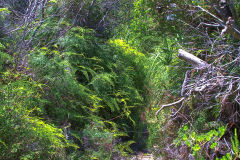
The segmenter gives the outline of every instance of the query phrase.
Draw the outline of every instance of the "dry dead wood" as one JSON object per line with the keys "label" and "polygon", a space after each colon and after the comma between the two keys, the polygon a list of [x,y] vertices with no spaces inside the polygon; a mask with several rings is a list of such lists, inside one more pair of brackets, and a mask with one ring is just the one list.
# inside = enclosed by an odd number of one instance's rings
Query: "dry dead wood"
{"label": "dry dead wood", "polygon": [[[200,6],[197,6],[197,8],[198,8],[202,11],[213,17],[219,24],[219,25],[224,27],[224,28],[221,33],[221,37],[222,35],[223,37],[224,33],[229,33],[235,38],[239,40],[240,40],[240,28],[236,23],[236,17],[234,13],[233,16],[234,17],[228,17],[226,21],[224,21],[208,11]],[[234,10],[233,12],[235,12]]]}
{"label": "dry dead wood", "polygon": [[[201,69],[207,68],[209,65],[208,63],[204,61],[190,53],[186,52],[185,50],[179,49],[178,54],[179,52],[178,57],[181,59],[192,65],[194,68]],[[187,82],[188,70],[185,76],[185,79],[183,83],[182,88],[181,96],[185,96],[183,97],[179,100],[175,102],[168,104],[162,105],[160,109],[154,114],[157,115],[158,115],[160,111],[164,109],[166,107],[167,107],[171,106],[176,105],[182,102],[186,99],[188,95],[184,95],[185,88],[187,84]]]}
{"label": "dry dead wood", "polygon": [[208,63],[204,61],[190,53],[186,52],[185,50],[179,49],[178,53],[178,57],[183,60],[190,64],[195,68],[201,69],[204,68],[208,67],[209,65]]}

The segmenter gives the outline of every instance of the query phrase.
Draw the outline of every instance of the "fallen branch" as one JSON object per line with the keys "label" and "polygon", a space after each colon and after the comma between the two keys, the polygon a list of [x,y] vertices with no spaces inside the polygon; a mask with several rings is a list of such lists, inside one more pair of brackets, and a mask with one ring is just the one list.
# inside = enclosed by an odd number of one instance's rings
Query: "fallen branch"
{"label": "fallen branch", "polygon": [[154,114],[157,116],[161,110],[165,108],[166,107],[172,106],[180,103],[187,98],[185,97],[184,97],[179,100],[173,103],[168,104],[164,105],[162,105],[162,107]]}
{"label": "fallen branch", "polygon": [[234,20],[230,17],[229,16],[228,20],[230,24],[228,28],[229,28],[228,32],[235,38],[239,40],[240,40],[240,32],[239,28]]}
{"label": "fallen branch", "polygon": [[220,25],[221,25],[225,28],[222,31],[221,35],[222,37],[225,32],[229,32],[233,37],[239,40],[240,40],[240,31],[239,26],[236,24],[235,19],[236,21],[236,17],[228,17],[226,24],[225,23],[224,21],[208,11],[200,6],[198,6],[196,7],[200,9],[204,12],[208,14],[217,20]]}
{"label": "fallen branch", "polygon": [[214,18],[222,25],[224,25],[224,21],[216,16],[205,9],[198,5],[197,8],[198,8],[204,12],[208,14]]}
{"label": "fallen branch", "polygon": [[[179,49],[178,53],[179,51],[178,57],[183,60],[191,64],[196,68],[201,69],[208,67],[209,65],[208,63],[193,55],[181,49]],[[182,87],[181,95],[184,96],[184,97],[177,101],[176,102],[164,105],[162,105],[162,107],[154,114],[157,115],[158,115],[160,111],[164,109],[166,107],[172,106],[180,103],[185,100],[188,96],[189,95],[185,95],[185,90],[188,79],[188,75],[189,71],[187,71],[185,77]]]}
{"label": "fallen branch", "polygon": [[206,68],[210,65],[208,63],[195,56],[194,55],[187,52],[181,49],[179,49],[178,54],[179,52],[178,56],[179,58],[191,64],[192,66],[193,64],[193,67],[200,69]]}
{"label": "fallen branch", "polygon": [[182,85],[181,96],[185,97],[185,93],[186,87],[188,80],[188,74],[190,73],[189,69],[185,74],[185,76],[184,81]]}

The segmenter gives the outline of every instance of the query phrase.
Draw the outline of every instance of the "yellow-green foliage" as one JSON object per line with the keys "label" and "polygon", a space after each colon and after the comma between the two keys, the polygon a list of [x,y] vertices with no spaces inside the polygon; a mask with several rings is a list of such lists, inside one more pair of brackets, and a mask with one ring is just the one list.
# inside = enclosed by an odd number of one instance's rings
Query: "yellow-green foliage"
{"label": "yellow-green foliage", "polygon": [[[135,130],[141,132],[140,122],[140,112],[144,109],[143,100],[144,91],[143,87],[144,77],[144,65],[145,55],[132,48],[125,42],[121,40],[114,40],[107,42],[95,37],[95,32],[90,29],[86,29],[79,27],[73,27],[62,37],[56,43],[49,47],[35,48],[29,56],[29,67],[35,76],[35,80],[43,84],[42,88],[44,91],[43,98],[44,103],[42,108],[45,114],[51,118],[59,125],[68,117],[71,124],[72,132],[74,132],[76,137],[81,137],[82,129],[93,123],[99,123],[106,124],[104,127],[106,133],[110,132],[116,134],[130,130]],[[70,154],[73,155],[78,155],[78,151]],[[132,138],[136,135],[130,134]],[[122,150],[128,146],[125,145]],[[112,139],[117,138],[112,136]]]}
{"label": "yellow-green foliage", "polygon": [[62,131],[53,125],[45,122],[40,118],[35,115],[41,115],[43,111],[40,107],[41,101],[42,85],[30,80],[25,78],[22,74],[16,74],[9,72],[4,72],[2,78],[0,82],[1,89],[0,90],[0,100],[1,98],[0,107],[0,135],[1,133],[0,142],[0,151],[1,159],[65,159],[65,153],[64,149],[67,145],[65,138]]}
{"label": "yellow-green foliage", "polygon": [[8,54],[5,52],[6,47],[0,42],[0,72],[2,72],[5,67],[5,65],[10,63],[12,61],[12,57]]}
{"label": "yellow-green foliage", "polygon": [[145,80],[145,74],[147,70],[147,66],[144,64],[148,61],[147,60],[146,56],[142,53],[138,51],[132,47],[124,41],[120,39],[116,39],[114,40],[110,40],[110,45],[114,47],[116,51],[113,53],[116,53],[116,60],[119,56],[121,60],[123,60],[127,67],[128,66],[129,66],[128,70],[130,71],[132,70],[133,72],[128,74],[132,75],[133,79],[137,80],[135,81],[138,88],[143,90],[143,83]]}
{"label": "yellow-green foliage", "polygon": [[6,8],[0,8],[0,12],[8,12],[10,11]]}
{"label": "yellow-green foliage", "polygon": [[63,141],[65,138],[61,130],[51,125],[47,124],[41,120],[36,117],[29,116],[31,111],[24,109],[24,106],[21,106],[21,104],[16,104],[13,106],[1,106],[0,115],[0,126],[1,142],[0,146],[1,150],[1,159],[42,159],[46,158],[46,159],[50,158],[55,159],[64,159],[65,154],[64,149],[67,143]]}
{"label": "yellow-green foliage", "polygon": [[138,62],[142,60],[145,56],[143,53],[139,52],[135,49],[133,48],[128,44],[124,41],[120,39],[113,39],[115,40],[110,40],[110,44],[112,44],[119,48],[122,48],[123,54],[124,55],[129,57],[127,58],[133,57],[133,60],[134,58],[136,62]]}
{"label": "yellow-green foliage", "polygon": [[[195,131],[191,131],[187,125],[183,126],[185,127],[180,128],[178,137],[179,135],[182,139],[180,140],[185,142],[184,143],[190,148],[193,155],[196,159],[201,159],[208,156],[209,155],[205,155],[205,151],[204,150],[201,146],[204,146],[207,142],[210,146],[210,149],[217,151],[215,150],[218,146],[219,141],[224,134],[225,134],[227,126],[222,126],[217,129],[218,130],[213,129],[206,133],[196,133]],[[177,145],[179,145],[178,143]]]}

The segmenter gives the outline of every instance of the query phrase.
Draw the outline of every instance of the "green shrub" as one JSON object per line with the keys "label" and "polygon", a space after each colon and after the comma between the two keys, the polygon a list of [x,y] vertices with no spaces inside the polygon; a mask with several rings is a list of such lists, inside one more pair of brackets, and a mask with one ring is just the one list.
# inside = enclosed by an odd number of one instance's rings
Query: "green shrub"
{"label": "green shrub", "polygon": [[[9,72],[4,72],[1,83],[0,96],[1,101],[0,104],[0,133],[1,135],[0,140],[1,159],[65,159],[65,153],[64,148],[68,145],[62,132],[62,131],[50,123],[44,122],[42,118],[36,116],[36,115],[41,116],[43,112],[40,106],[41,102],[41,84],[31,81],[27,79],[19,74],[13,74]],[[15,77],[15,79],[11,78]],[[6,85],[3,83],[7,83]]]}
{"label": "green shrub", "polygon": [[[140,74],[144,71],[144,65],[145,58],[144,54],[138,52],[123,41],[119,40],[114,40],[107,42],[95,37],[94,30],[84,29],[80,27],[74,27],[68,31],[64,37],[60,38],[58,42],[50,47],[37,48],[32,51],[29,57],[29,66],[37,81],[43,84],[44,98],[46,101],[44,108],[46,114],[55,120],[56,124],[60,125],[68,117],[71,124],[71,128],[73,132],[81,133],[85,127],[94,122],[103,123],[106,131],[113,130],[114,133],[131,131],[131,138],[138,137],[133,131],[141,131],[140,113],[144,110],[143,100],[144,96],[144,74]],[[79,154],[75,152],[73,154]]]}
{"label": "green shrub", "polygon": [[[204,145],[207,143],[209,143],[210,147],[214,152],[215,150],[215,149],[218,145],[219,141],[221,138],[225,133],[227,127],[225,126],[219,127],[217,130],[213,129],[206,133],[201,133],[201,134],[191,130],[186,124],[185,126],[179,129],[178,136],[180,136],[176,139],[182,139],[188,147],[190,147],[192,154],[196,159],[200,159],[204,157],[208,157],[208,156],[204,150]],[[175,142],[177,146],[178,145],[180,144]]]}
{"label": "green shrub", "polygon": [[8,66],[12,61],[13,58],[7,53],[5,52],[6,48],[5,45],[3,45],[0,41],[0,72],[3,72],[5,69],[7,64]]}

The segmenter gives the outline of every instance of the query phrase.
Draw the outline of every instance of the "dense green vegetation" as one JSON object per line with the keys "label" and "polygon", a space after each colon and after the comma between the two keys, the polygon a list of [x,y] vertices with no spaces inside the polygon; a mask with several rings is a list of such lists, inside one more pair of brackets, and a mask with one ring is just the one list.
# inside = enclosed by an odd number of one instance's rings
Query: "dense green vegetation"
{"label": "dense green vegetation", "polygon": [[[240,6],[237,0],[228,1],[200,0],[189,1],[165,0],[160,1],[154,0],[85,0],[2,0],[0,6],[0,159],[4,160],[27,159],[70,159],[109,159],[130,158],[134,153],[148,151],[156,158],[161,157],[165,159],[238,159],[240,155],[239,150],[239,92],[240,88],[239,65],[239,48],[240,32],[238,26],[240,22],[239,13]],[[178,55],[178,49],[183,49],[203,60],[207,67],[200,68],[180,59]]]}

